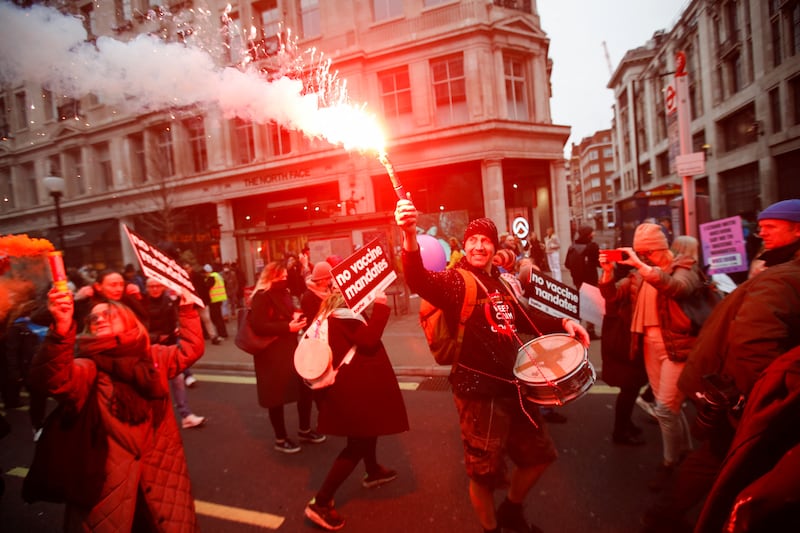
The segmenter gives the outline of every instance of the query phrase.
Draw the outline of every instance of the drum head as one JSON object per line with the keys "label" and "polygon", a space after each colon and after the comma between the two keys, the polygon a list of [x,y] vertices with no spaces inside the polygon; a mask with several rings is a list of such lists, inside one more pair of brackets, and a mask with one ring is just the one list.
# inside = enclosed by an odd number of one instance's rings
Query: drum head
{"label": "drum head", "polygon": [[526,383],[535,384],[550,384],[555,383],[577,371],[583,366],[587,357],[587,352],[584,346],[574,338],[565,334],[553,334],[542,336],[528,342],[519,350],[514,370],[515,376]]}

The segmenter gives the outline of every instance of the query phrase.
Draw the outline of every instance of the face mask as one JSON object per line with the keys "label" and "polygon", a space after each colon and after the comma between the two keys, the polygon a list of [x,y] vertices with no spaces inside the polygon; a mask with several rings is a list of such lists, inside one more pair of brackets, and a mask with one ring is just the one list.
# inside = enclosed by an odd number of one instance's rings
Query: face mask
{"label": "face mask", "polygon": [[280,280],[278,281],[274,281],[272,284],[272,288],[276,290],[281,291],[288,289],[288,281],[286,280]]}

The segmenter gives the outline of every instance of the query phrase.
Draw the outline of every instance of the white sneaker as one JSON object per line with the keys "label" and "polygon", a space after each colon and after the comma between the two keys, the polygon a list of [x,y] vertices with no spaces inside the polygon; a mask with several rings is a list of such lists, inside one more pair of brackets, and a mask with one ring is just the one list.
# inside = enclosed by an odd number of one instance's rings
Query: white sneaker
{"label": "white sneaker", "polygon": [[207,418],[191,414],[190,414],[182,419],[182,429],[188,429],[201,426],[205,424]]}
{"label": "white sneaker", "polygon": [[190,375],[185,378],[185,383],[186,387],[190,387],[191,388],[197,381],[197,379],[192,375]]}

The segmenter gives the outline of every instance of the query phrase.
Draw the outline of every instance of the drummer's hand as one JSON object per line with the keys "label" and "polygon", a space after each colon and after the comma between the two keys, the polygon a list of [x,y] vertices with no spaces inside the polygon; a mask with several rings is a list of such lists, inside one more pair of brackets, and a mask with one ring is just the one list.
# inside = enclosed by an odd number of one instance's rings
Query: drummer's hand
{"label": "drummer's hand", "polygon": [[582,325],[575,321],[570,319],[564,319],[563,324],[564,330],[572,337],[576,338],[584,347],[588,348],[591,340],[588,332]]}

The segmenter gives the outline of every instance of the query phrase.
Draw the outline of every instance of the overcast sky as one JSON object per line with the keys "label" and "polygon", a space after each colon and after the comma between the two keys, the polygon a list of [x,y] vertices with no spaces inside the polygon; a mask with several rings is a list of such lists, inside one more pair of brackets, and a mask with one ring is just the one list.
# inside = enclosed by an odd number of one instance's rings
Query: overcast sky
{"label": "overcast sky", "polygon": [[681,12],[688,4],[690,0],[537,0],[542,27],[550,39],[550,56],[553,61],[551,110],[554,123],[573,127],[565,152],[569,152],[571,145],[599,130],[610,128],[612,118],[613,92],[606,88],[610,75],[602,43],[606,41],[612,69],[616,68],[627,50],[644,45],[658,29],[670,30],[677,21]]}

